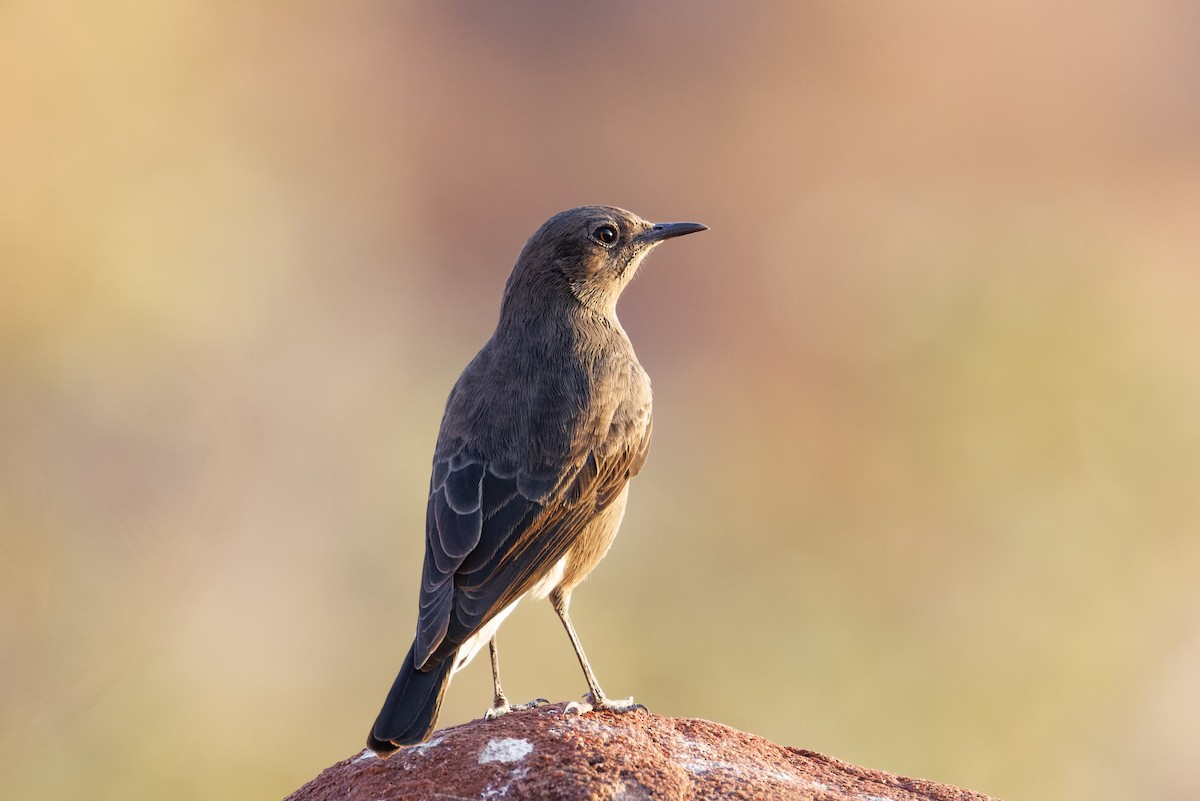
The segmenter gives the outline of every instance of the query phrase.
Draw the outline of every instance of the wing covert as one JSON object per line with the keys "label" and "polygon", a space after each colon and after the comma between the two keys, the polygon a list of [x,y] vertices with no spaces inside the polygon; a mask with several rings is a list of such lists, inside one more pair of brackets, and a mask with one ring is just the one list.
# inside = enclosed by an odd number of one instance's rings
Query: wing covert
{"label": "wing covert", "polygon": [[520,471],[505,463],[491,463],[466,448],[435,461],[427,514],[426,554],[422,579],[420,612],[414,657],[418,667],[452,656],[462,643],[493,616],[524,594],[565,555],[595,515],[618,497],[631,476],[640,470],[649,446],[650,432],[648,426],[641,440],[608,455],[592,450],[561,470]]}

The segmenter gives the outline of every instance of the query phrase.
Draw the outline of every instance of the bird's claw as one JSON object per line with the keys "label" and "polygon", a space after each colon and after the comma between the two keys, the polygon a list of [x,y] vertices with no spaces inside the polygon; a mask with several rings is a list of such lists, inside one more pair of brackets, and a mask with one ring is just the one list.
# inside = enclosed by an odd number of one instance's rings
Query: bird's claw
{"label": "bird's claw", "polygon": [[502,700],[484,712],[484,720],[493,720],[511,712],[523,711],[540,707],[550,703],[546,698],[538,698],[522,704],[509,704],[506,700]]}
{"label": "bird's claw", "polygon": [[593,700],[592,705],[594,709],[622,713],[637,711],[641,711],[648,712],[647,706],[639,703],[636,703],[632,697],[622,699],[601,699],[599,703]]}
{"label": "bird's claw", "polygon": [[583,715],[593,710],[593,705],[585,701],[570,701],[564,708],[563,713],[566,715]]}
{"label": "bird's claw", "polygon": [[621,699],[610,699],[602,696],[598,698],[590,692],[584,696],[584,701],[573,701],[567,704],[564,710],[564,714],[574,714],[581,715],[594,710],[607,711],[618,713],[637,711],[648,712],[647,706],[634,702],[632,697]]}

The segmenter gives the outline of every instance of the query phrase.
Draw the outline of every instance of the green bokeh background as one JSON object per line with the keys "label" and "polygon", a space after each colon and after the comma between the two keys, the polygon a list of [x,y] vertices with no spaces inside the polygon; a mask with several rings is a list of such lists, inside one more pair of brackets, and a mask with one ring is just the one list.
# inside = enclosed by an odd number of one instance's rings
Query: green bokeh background
{"label": "green bokeh background", "polygon": [[[523,241],[549,214],[579,203],[613,203],[658,220],[702,220],[713,230],[660,248],[625,296],[620,313],[656,386],[656,441],[613,552],[575,596],[573,615],[604,687],[664,714],[704,717],[847,760],[1017,799],[1191,799],[1200,795],[1200,81],[1197,7],[1170,2],[852,3],[354,3],[10,0],[0,5],[0,768],[9,799],[278,799],[360,746],[413,633],[429,460],[446,391],[493,326],[502,284]],[[575,698],[585,687],[550,606],[527,603],[505,626],[500,640],[510,697]],[[444,725],[476,718],[491,700],[486,659],[457,677],[442,712]]]}

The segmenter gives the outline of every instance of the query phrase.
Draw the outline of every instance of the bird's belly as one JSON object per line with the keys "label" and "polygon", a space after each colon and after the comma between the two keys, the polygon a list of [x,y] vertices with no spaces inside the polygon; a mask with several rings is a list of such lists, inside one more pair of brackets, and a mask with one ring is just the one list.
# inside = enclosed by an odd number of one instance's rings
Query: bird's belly
{"label": "bird's belly", "polygon": [[611,504],[593,518],[568,551],[565,557],[561,580],[555,584],[560,585],[564,591],[568,592],[578,585],[603,558],[607,553],[615,538],[625,512],[628,490],[628,484]]}
{"label": "bird's belly", "polygon": [[568,558],[565,556],[559,560],[551,570],[534,584],[529,593],[533,598],[538,599],[545,598],[561,581],[563,577]]}

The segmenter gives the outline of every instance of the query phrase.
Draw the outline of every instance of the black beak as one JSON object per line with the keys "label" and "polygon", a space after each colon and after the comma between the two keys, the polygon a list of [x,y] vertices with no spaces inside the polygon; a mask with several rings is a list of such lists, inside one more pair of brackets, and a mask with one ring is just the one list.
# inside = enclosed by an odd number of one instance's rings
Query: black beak
{"label": "black beak", "polygon": [[649,244],[659,242],[667,239],[701,231],[708,230],[708,226],[699,223],[683,222],[675,223],[658,223],[638,237],[643,243]]}

